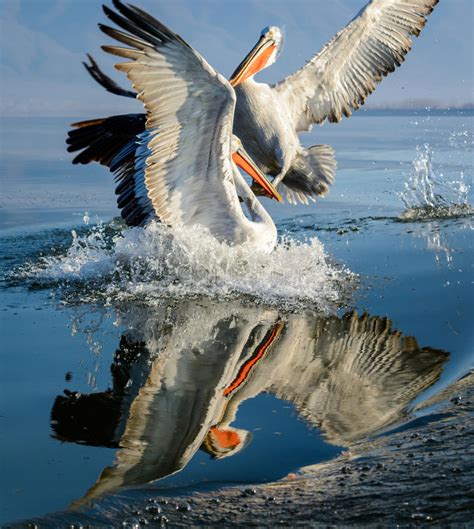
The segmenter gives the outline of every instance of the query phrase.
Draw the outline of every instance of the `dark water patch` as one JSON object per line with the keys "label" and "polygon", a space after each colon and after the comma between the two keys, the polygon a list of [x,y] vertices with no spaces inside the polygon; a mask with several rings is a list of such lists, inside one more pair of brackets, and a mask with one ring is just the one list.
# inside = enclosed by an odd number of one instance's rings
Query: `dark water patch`
{"label": "dark water patch", "polygon": [[474,208],[468,204],[458,204],[460,205],[430,206],[431,205],[410,208],[402,212],[396,220],[402,222],[412,222],[438,220],[471,218],[474,214]]}
{"label": "dark water patch", "polygon": [[444,117],[453,116],[468,117],[474,115],[474,109],[469,107],[463,108],[435,108],[429,106],[425,107],[404,109],[389,109],[365,108],[360,110],[357,116],[362,117],[384,117],[407,116],[413,116],[426,117],[431,116]]}
{"label": "dark water patch", "polygon": [[474,209],[469,205],[461,205],[457,206],[437,207],[423,207],[410,209],[403,212],[398,216],[373,215],[329,220],[317,215],[299,216],[296,218],[283,220],[279,224],[282,233],[304,237],[305,234],[322,232],[342,235],[370,230],[372,226],[379,225],[389,225],[399,223],[407,225],[411,223],[428,223],[434,221],[461,221],[472,218],[474,214]]}
{"label": "dark water patch", "polygon": [[345,218],[334,220],[327,220],[318,215],[307,215],[283,221],[278,224],[283,233],[296,234],[300,235],[309,232],[323,232],[334,233],[341,235],[351,232],[358,232],[369,227],[371,223],[378,222],[383,222],[388,223],[396,221],[397,217],[387,216],[368,216]]}

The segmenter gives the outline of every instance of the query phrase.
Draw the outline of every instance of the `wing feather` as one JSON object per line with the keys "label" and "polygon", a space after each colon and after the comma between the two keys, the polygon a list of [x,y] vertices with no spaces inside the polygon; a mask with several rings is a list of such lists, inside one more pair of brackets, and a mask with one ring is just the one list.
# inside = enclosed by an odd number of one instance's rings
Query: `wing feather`
{"label": "wing feather", "polygon": [[121,87],[112,79],[103,72],[99,67],[97,63],[93,57],[89,54],[86,55],[90,63],[82,62],[85,68],[95,81],[103,87],[109,92],[118,95],[135,99],[136,95],[134,92],[126,90]]}
{"label": "wing feather", "polygon": [[235,227],[237,216],[230,213],[237,211],[238,198],[233,184],[230,145],[236,95],[228,82],[209,65],[198,53],[164,25],[139,9],[114,0],[116,12],[104,6],[104,12],[120,29],[100,26],[105,33],[128,47],[104,46],[103,50],[130,60],[115,67],[126,73],[147,111],[146,154],[140,164],[144,171],[143,185],[156,215],[163,221],[172,225],[186,225],[200,223],[209,228],[214,235],[226,238]]}
{"label": "wing feather", "polygon": [[115,176],[117,201],[122,216],[128,225],[133,226],[142,225],[154,215],[154,210],[144,188],[144,161],[149,153],[146,147],[149,132],[145,131],[145,114],[127,114],[80,122],[73,124],[74,129],[68,132],[68,152],[82,151],[73,160],[74,164],[85,164],[95,161],[108,167]]}
{"label": "wing feather", "polygon": [[439,0],[371,0],[347,26],[343,29],[314,57],[301,69],[278,84],[274,88],[288,104],[291,111],[295,127],[298,132],[310,129],[313,124],[328,121],[339,122],[343,116],[348,117],[364,103],[367,96],[374,91],[378,83],[404,61],[405,56],[411,48],[412,36],[418,36],[425,23],[427,18]]}

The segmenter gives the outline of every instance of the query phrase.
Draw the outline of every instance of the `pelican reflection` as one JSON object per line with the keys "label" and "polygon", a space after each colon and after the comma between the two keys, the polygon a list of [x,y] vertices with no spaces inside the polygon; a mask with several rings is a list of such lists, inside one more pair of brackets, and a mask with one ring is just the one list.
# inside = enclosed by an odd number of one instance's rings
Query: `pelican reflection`
{"label": "pelican reflection", "polygon": [[219,459],[232,456],[242,451],[251,442],[252,433],[239,427],[237,412],[241,404],[265,391],[292,403],[298,414],[311,425],[320,429],[328,442],[345,446],[403,419],[412,400],[438,380],[448,353],[427,347],[420,347],[415,339],[392,330],[389,319],[348,313],[342,317],[320,315],[312,312],[296,314],[283,313],[274,308],[248,306],[238,302],[225,302],[186,300],[159,308],[135,308],[121,314],[122,325],[128,329],[122,336],[111,366],[112,384],[107,391],[87,395],[69,392],[56,398],[51,414],[53,433],[59,440],[118,448],[115,463],[105,469],[77,506],[121,487],[142,484],[169,476],[183,469],[198,450],[206,451],[212,458]]}

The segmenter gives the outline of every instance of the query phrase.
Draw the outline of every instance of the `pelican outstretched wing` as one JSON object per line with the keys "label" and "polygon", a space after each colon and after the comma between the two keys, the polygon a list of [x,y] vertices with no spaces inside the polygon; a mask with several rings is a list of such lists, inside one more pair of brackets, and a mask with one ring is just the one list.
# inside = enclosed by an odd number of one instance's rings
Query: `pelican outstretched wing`
{"label": "pelican outstretched wing", "polygon": [[235,101],[235,94],[229,83],[208,64],[201,56],[180,37],[157,20],[136,7],[114,0],[115,12],[104,5],[104,12],[121,30],[99,24],[103,32],[129,47],[103,46],[105,51],[130,60],[116,65],[117,69],[126,73],[147,111],[145,142],[141,158],[136,162],[137,176],[144,188],[156,215],[164,222],[174,226],[200,224],[211,229],[215,236],[225,238],[232,235],[239,217],[233,213],[241,210],[233,181],[231,158],[231,139]]}
{"label": "pelican outstretched wing", "polygon": [[367,96],[372,93],[381,80],[403,62],[406,54],[411,48],[413,35],[418,36],[432,10],[439,0],[371,0],[347,26],[343,29],[315,56],[301,69],[273,87],[287,102],[292,111],[295,128],[299,132],[310,129],[313,124],[325,121],[339,122],[343,115],[347,117],[364,103]]}

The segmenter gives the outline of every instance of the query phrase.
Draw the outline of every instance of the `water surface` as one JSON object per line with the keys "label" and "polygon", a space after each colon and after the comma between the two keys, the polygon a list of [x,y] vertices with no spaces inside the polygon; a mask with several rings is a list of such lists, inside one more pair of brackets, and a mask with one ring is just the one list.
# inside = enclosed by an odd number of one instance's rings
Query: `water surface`
{"label": "water surface", "polygon": [[172,244],[165,230],[156,226],[144,232],[127,231],[116,217],[112,178],[101,166],[73,167],[63,145],[68,119],[4,119],[2,136],[0,227],[3,251],[0,263],[2,276],[1,349],[2,523],[74,507],[93,515],[104,501],[109,510],[125,498],[233,483],[252,483],[278,479],[303,466],[334,458],[355,441],[397,427],[412,416],[411,408],[444,388],[473,367],[472,299],[473,221],[468,204],[472,204],[472,114],[448,112],[392,113],[361,113],[341,125],[318,128],[304,138],[307,145],[326,142],[335,146],[339,169],[331,195],[311,206],[282,206],[265,200],[283,239],[272,256],[234,252],[209,240],[183,233]]}

